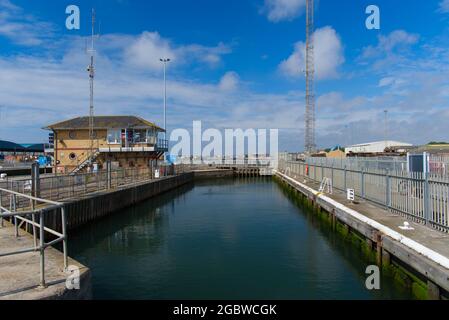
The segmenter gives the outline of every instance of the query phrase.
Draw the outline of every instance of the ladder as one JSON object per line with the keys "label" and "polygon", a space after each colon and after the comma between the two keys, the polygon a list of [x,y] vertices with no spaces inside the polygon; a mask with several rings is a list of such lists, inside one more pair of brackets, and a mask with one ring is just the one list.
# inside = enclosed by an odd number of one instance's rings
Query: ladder
{"label": "ladder", "polygon": [[320,184],[319,191],[321,193],[325,193],[327,189],[327,192],[329,194],[333,194],[333,186],[332,181],[330,178],[324,177]]}

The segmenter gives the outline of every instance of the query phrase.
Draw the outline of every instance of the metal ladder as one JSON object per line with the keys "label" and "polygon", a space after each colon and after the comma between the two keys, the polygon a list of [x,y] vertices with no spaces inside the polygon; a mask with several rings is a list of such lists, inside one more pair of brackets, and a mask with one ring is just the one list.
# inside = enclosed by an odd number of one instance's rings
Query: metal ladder
{"label": "metal ladder", "polygon": [[319,191],[320,193],[324,193],[327,188],[327,194],[333,194],[333,186],[332,181],[330,178],[324,177],[320,184]]}

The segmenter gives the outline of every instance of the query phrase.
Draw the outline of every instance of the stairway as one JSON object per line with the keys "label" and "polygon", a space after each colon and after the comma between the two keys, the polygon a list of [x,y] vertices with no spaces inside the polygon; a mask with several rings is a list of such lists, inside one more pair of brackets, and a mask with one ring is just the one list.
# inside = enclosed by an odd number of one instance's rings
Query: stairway
{"label": "stairway", "polygon": [[101,153],[98,151],[96,151],[84,161],[76,168],[69,174],[74,175],[75,175],[86,167],[90,165],[93,161],[95,161],[98,156]]}

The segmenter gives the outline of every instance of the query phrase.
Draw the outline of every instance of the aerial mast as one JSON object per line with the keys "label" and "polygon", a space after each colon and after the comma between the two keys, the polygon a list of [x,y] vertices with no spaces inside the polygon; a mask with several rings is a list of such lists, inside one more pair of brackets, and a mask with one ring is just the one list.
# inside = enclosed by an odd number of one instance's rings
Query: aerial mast
{"label": "aerial mast", "polygon": [[95,24],[96,14],[94,9],[92,9],[92,18],[91,41],[91,45],[88,51],[90,54],[90,64],[87,70],[89,74],[90,88],[90,97],[89,120],[89,129],[90,149],[90,153],[89,158],[92,158],[94,151],[94,110],[94,86],[95,70],[94,66],[95,44]]}
{"label": "aerial mast", "polygon": [[306,7],[306,101],[305,124],[305,151],[308,153],[312,153],[316,150],[315,137],[315,105],[314,82],[315,67],[314,66],[314,41],[313,37],[314,29],[314,0],[307,0]]}

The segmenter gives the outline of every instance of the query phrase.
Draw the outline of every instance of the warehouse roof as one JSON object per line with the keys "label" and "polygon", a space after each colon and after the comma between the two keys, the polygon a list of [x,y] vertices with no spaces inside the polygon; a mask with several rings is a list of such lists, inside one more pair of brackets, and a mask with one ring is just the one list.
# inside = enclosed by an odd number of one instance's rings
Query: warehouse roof
{"label": "warehouse roof", "polygon": [[8,141],[0,141],[0,151],[3,152],[22,152],[26,151],[26,148],[18,144]]}
{"label": "warehouse roof", "polygon": [[[140,129],[148,129],[153,128],[161,132],[166,131],[153,123],[146,120],[142,118],[134,116],[94,116],[94,129],[123,129],[127,128]],[[59,130],[82,129],[89,129],[89,117],[79,117],[57,123],[48,126],[43,129],[50,130]]]}
{"label": "warehouse roof", "polygon": [[0,152],[44,152],[45,149],[44,144],[37,144],[31,145],[27,147],[23,145],[18,144],[8,141],[1,141],[0,139]]}
{"label": "warehouse roof", "polygon": [[387,141],[378,141],[365,143],[353,145],[346,147],[347,148],[363,147],[368,146],[381,144],[381,145],[396,146],[412,146],[412,144],[403,142],[389,140]]}

